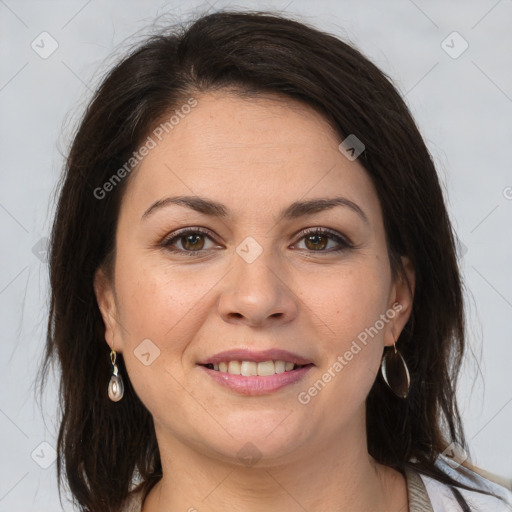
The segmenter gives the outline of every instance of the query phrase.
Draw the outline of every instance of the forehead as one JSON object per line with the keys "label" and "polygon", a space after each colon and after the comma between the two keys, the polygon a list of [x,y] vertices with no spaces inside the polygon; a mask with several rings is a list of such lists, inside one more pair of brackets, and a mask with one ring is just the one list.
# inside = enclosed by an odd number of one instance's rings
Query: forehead
{"label": "forehead", "polygon": [[308,159],[316,159],[319,153],[328,146],[337,145],[337,136],[322,116],[310,108],[294,100],[271,96],[242,98],[233,94],[216,92],[199,97],[197,107],[187,115],[166,139],[173,144],[172,152],[183,162],[196,162],[209,159],[211,167],[220,167],[234,161],[244,161],[261,158],[264,162],[284,165],[300,156],[308,156]]}
{"label": "forehead", "polygon": [[167,195],[195,194],[229,204],[235,212],[250,214],[261,210],[263,205],[276,208],[300,199],[335,196],[341,193],[350,200],[365,203],[370,210],[378,207],[378,200],[372,183],[365,169],[356,161],[349,161],[338,149],[341,139],[323,116],[311,108],[295,100],[269,96],[247,98],[228,93],[217,92],[196,96],[197,105],[170,127],[150,134],[155,144],[142,161],[128,188],[131,204],[140,210],[149,203],[163,198]]}

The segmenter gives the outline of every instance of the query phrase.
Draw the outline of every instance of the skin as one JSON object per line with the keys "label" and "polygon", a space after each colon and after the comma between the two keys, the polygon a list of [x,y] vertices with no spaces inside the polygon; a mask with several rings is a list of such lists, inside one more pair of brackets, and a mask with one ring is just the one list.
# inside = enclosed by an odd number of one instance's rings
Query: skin
{"label": "skin", "polygon": [[[365,399],[378,373],[384,346],[392,346],[409,318],[413,298],[405,280],[392,278],[379,199],[369,176],[358,160],[350,161],[337,149],[341,140],[320,114],[293,100],[270,96],[246,99],[225,91],[196,96],[199,104],[152,149],[130,179],[121,206],[116,237],[115,271],[112,280],[100,269],[95,276],[95,290],[106,327],[105,338],[110,347],[123,354],[127,372],[135,390],[153,416],[163,467],[163,477],[144,502],[143,512],[197,511],[272,511],[407,510],[406,481],[399,472],[377,463],[367,452],[365,425]],[[196,363],[223,350],[235,348],[264,349],[281,348],[303,356],[315,365],[301,381],[265,396],[243,396],[214,382]],[[307,404],[299,403],[297,393],[308,390],[349,348],[358,335],[398,303],[402,307],[352,360]],[[277,221],[280,211],[296,200],[345,196],[363,209],[368,222],[347,206],[340,206],[299,218]],[[143,213],[157,200],[178,195],[200,196],[225,204],[231,216],[218,219],[175,204],[156,209],[142,220]],[[350,239],[354,246],[337,253],[338,241],[324,236],[307,244],[303,229],[322,226]],[[175,253],[161,246],[177,229],[203,227],[212,232],[187,246],[183,238],[174,241]],[[235,251],[248,235],[262,247],[262,253],[250,264]],[[147,338],[161,351],[149,366],[142,363],[133,351]],[[240,460],[237,453],[247,442],[258,460],[252,465]],[[407,258],[403,259],[409,282],[414,290],[414,272]],[[203,249],[189,256],[184,253],[187,247]]]}

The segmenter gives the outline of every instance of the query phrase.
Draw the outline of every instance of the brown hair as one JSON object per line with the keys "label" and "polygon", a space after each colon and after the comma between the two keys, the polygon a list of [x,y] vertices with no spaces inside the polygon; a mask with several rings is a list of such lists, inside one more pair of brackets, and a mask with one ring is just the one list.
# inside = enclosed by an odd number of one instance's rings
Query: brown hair
{"label": "brown hair", "polygon": [[51,237],[50,258],[51,299],[46,350],[41,372],[43,382],[50,362],[58,357],[61,370],[60,392],[61,420],[58,441],[58,469],[59,491],[63,470],[72,495],[83,511],[117,512],[136,478],[140,479],[146,493],[160,479],[162,468],[151,415],[138,398],[125,373],[121,354],[117,357],[125,382],[125,396],[119,403],[111,403],[106,393],[111,367],[102,318],[93,291],[93,273],[114,255],[115,233],[120,201],[128,179],[123,180],[101,200],[94,193],[130,158],[158,120],[192,94],[228,88],[246,95],[279,94],[298,100],[322,113],[342,139],[354,133],[366,146],[359,160],[374,182],[380,200],[393,273],[404,275],[400,255],[408,255],[414,268],[416,281],[412,314],[397,342],[411,373],[410,395],[403,401],[389,392],[379,375],[367,399],[367,432],[369,453],[379,462],[404,472],[406,464],[447,484],[460,485],[433,463],[451,441],[467,450],[455,397],[455,386],[464,350],[464,316],[461,284],[455,250],[454,238],[434,164],[407,107],[387,77],[356,49],[329,34],[272,12],[219,12],[198,18],[188,26],[170,29],[147,39],[110,70],[93,97],[75,135],[66,163]]}

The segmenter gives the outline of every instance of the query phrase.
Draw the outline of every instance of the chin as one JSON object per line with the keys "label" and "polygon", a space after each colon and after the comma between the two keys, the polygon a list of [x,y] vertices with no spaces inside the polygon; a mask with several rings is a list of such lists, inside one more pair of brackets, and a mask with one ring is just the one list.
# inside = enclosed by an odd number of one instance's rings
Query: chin
{"label": "chin", "polygon": [[[259,467],[268,467],[284,461],[297,454],[297,450],[306,442],[307,432],[304,428],[304,424],[296,424],[290,419],[294,414],[289,412],[285,414],[268,415],[265,419],[259,418],[254,418],[255,413],[248,415],[244,422],[240,417],[237,421],[224,422],[226,430],[234,437],[231,437],[225,433],[221,437],[211,438],[210,436],[202,437],[202,443],[207,445],[209,451],[215,452],[215,456],[229,463],[248,466],[252,466],[257,463]],[[282,420],[289,414],[288,420]]]}

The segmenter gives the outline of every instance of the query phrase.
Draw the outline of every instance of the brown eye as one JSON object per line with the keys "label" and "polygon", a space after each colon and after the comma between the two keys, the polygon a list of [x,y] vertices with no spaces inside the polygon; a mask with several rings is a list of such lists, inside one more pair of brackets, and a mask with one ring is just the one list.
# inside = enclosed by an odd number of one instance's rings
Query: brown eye
{"label": "brown eye", "polygon": [[[162,243],[163,248],[172,252],[193,255],[193,253],[197,253],[206,252],[208,249],[221,246],[216,245],[211,235],[199,228],[192,229],[186,229],[177,233],[166,241]],[[211,242],[211,244],[208,248],[207,241]]]}
{"label": "brown eye", "polygon": [[182,247],[186,250],[190,250],[194,251],[197,250],[201,250],[204,246],[204,235],[200,234],[193,234],[191,235],[183,236],[178,239],[182,242]]}
{"label": "brown eye", "polygon": [[325,228],[310,228],[302,232],[303,236],[299,241],[304,240],[305,249],[312,252],[326,253],[339,252],[353,247],[351,243],[343,236]]}
{"label": "brown eye", "polygon": [[305,243],[308,249],[315,250],[322,250],[327,246],[328,242],[328,237],[324,235],[318,234],[310,235],[305,238]]}

